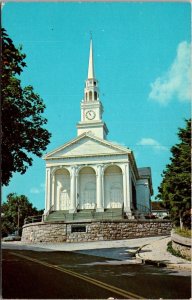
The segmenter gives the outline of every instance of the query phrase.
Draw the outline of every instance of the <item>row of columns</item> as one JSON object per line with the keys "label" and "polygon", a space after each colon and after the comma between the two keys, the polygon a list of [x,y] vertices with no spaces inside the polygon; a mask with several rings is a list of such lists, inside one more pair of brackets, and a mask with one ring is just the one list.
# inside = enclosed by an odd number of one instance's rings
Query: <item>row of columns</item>
{"label": "row of columns", "polygon": [[[127,163],[121,166],[121,168],[123,179],[123,195],[124,211],[130,214],[131,192],[131,178],[129,164]],[[46,181],[45,210],[47,211],[52,208],[55,204],[55,183],[56,185],[55,178],[55,173],[51,173],[50,168],[46,168]],[[104,204],[104,165],[101,164],[97,165],[96,182],[96,196],[97,194],[96,205],[97,211],[104,211],[103,202]],[[70,212],[74,212],[76,210],[78,198],[77,194],[78,192],[77,183],[77,179],[78,173],[77,175],[78,166],[72,166],[70,174]]]}

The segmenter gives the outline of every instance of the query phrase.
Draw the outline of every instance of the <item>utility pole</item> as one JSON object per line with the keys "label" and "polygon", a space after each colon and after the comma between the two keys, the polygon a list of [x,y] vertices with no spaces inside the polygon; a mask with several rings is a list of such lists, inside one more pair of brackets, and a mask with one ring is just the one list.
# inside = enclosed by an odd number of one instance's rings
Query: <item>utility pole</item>
{"label": "utility pole", "polygon": [[17,217],[18,217],[17,222],[18,236],[19,234],[19,227],[20,223],[19,218],[20,220],[20,211],[19,204],[17,201],[18,209],[18,213]]}
{"label": "utility pole", "polygon": [[19,223],[20,213],[19,202],[17,202],[17,233],[19,236]]}

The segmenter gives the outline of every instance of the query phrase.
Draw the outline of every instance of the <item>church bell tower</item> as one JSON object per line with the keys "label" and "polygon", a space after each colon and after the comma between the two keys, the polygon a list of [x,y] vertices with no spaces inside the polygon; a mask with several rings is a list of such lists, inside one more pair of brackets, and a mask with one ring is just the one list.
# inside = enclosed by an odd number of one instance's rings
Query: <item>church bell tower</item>
{"label": "church bell tower", "polygon": [[88,68],[88,77],[85,83],[84,93],[84,97],[82,101],[81,102],[81,120],[77,125],[77,134],[78,136],[85,132],[90,132],[97,137],[101,138],[102,139],[106,139],[106,138],[108,131],[106,124],[102,121],[103,106],[99,98],[99,94],[98,81],[95,77],[94,71],[93,50],[93,45],[92,40],[91,38],[90,45],[89,63]]}

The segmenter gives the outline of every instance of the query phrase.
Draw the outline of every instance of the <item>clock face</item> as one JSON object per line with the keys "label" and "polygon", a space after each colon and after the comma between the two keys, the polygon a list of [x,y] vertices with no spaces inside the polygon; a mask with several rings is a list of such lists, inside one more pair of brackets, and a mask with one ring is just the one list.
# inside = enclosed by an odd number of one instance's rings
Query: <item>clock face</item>
{"label": "clock face", "polygon": [[96,115],[94,111],[92,110],[88,110],[86,113],[86,115],[87,119],[92,120],[94,119]]}

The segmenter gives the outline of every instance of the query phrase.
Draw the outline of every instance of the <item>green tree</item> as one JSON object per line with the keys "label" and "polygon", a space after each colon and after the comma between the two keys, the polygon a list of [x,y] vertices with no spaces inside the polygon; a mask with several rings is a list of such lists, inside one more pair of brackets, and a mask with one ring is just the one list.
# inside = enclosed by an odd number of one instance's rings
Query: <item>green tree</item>
{"label": "green tree", "polygon": [[190,218],[191,196],[191,146],[191,119],[185,120],[186,124],[186,128],[179,128],[178,135],[180,142],[171,148],[172,157],[170,159],[171,162],[166,167],[162,174],[163,178],[162,182],[159,188],[159,193],[156,198],[162,199],[165,207],[169,209],[171,217],[175,224],[181,226],[190,227]]}
{"label": "green tree", "polygon": [[10,193],[7,197],[7,201],[2,204],[1,211],[2,216],[1,219],[1,226],[2,236],[5,236],[16,231],[17,230],[21,235],[22,227],[24,224],[24,219],[28,217],[29,216],[36,216],[42,214],[43,214],[43,210],[38,211],[36,207],[33,207],[32,203],[30,203],[27,197],[23,195],[18,195],[15,193]]}
{"label": "green tree", "polygon": [[2,184],[7,186],[14,172],[19,172],[24,175],[28,167],[32,165],[33,160],[30,153],[41,157],[48,144],[51,135],[43,126],[47,123],[47,119],[42,116],[45,108],[43,101],[38,94],[35,93],[32,86],[22,87],[20,79],[18,78],[26,64],[24,60],[26,55],[22,53],[22,47],[16,48],[4,29],[2,29],[2,82],[1,86],[2,104]]}

